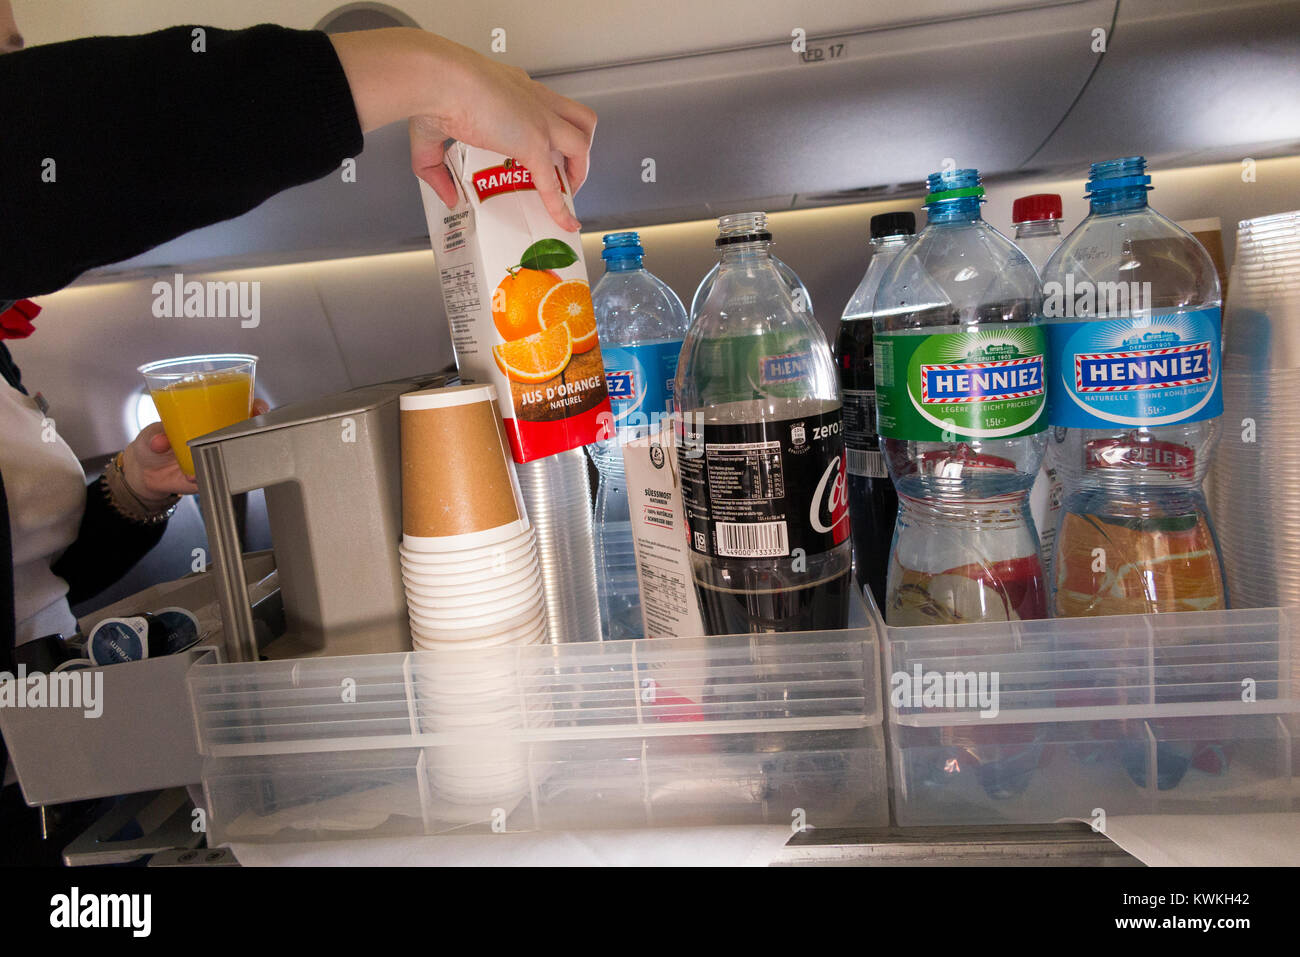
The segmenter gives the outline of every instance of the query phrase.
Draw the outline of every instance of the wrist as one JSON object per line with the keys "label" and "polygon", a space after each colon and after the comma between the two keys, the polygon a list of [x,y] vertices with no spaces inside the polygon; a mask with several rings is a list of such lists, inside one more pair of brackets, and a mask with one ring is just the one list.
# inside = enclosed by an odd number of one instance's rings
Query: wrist
{"label": "wrist", "polygon": [[365,132],[421,114],[441,115],[440,103],[445,102],[445,86],[455,70],[456,45],[435,34],[415,28],[391,28],[378,30],[336,34],[330,37],[350,87],[361,128]]}
{"label": "wrist", "polygon": [[151,511],[161,511],[166,509],[176,497],[168,493],[161,494],[149,490],[143,478],[140,468],[129,448],[115,456],[114,463],[119,471],[126,491],[142,506]]}
{"label": "wrist", "polygon": [[108,463],[100,483],[108,501],[119,514],[137,524],[152,525],[167,521],[179,501],[179,496],[168,496],[160,501],[148,501],[137,495],[126,481],[123,465],[126,455],[120,453]]}

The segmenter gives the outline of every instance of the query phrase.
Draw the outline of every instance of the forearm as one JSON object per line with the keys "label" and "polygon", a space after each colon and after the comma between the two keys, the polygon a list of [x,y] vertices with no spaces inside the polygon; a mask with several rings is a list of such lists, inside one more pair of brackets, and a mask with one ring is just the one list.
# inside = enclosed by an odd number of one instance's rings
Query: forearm
{"label": "forearm", "polygon": [[476,55],[466,48],[435,34],[413,28],[394,28],[337,34],[330,38],[349,83],[359,123],[364,133],[416,115],[428,115],[440,120],[445,118],[448,103],[455,103],[454,89],[467,59]]}
{"label": "forearm", "polygon": [[86,505],[77,538],[52,566],[52,571],[69,583],[68,600],[72,605],[92,597],[119,580],[161,539],[166,527],[165,522],[148,525],[130,521],[116,510],[106,497],[102,484],[97,481],[88,486]]}
{"label": "forearm", "polygon": [[191,26],[135,37],[98,37],[36,47],[0,57],[0,126],[6,138],[0,161],[0,300],[54,292],[86,269],[126,259],[195,228],[240,215],[281,190],[324,176],[363,147],[346,75],[324,34],[264,26],[236,32],[205,28],[205,50],[195,51]]}

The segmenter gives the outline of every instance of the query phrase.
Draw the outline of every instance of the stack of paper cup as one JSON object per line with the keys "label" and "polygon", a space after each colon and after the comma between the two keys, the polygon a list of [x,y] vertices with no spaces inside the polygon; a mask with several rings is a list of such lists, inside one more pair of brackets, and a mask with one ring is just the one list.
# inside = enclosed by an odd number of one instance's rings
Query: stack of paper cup
{"label": "stack of paper cup", "polygon": [[1300,391],[1294,386],[1300,374],[1300,211],[1239,222],[1224,325],[1223,384],[1224,411],[1220,443],[1214,461],[1211,486],[1212,508],[1228,574],[1230,603],[1237,607],[1263,607],[1300,602],[1300,443]]}
{"label": "stack of paper cup", "polygon": [[517,648],[542,643],[548,630],[535,533],[528,519],[501,422],[494,385],[470,385],[413,392],[400,397],[402,472],[403,539],[399,550],[414,649],[431,652],[412,667],[421,728],[427,732],[482,732],[472,744],[435,748],[429,756],[431,785],[439,798],[459,805],[506,801],[522,792],[527,778],[522,748],[509,732],[548,721],[549,713],[529,706],[521,688]]}

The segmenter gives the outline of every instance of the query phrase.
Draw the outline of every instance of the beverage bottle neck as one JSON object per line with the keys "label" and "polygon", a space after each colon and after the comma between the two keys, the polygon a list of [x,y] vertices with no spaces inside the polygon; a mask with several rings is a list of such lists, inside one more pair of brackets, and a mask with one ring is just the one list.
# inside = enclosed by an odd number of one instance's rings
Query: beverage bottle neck
{"label": "beverage bottle neck", "polygon": [[720,263],[724,266],[735,264],[766,262],[770,263],[772,258],[770,252],[771,242],[767,240],[750,240],[752,241],[728,244],[720,248]]}
{"label": "beverage bottle neck", "polygon": [[1061,236],[1059,220],[1053,219],[1025,221],[1015,224],[1015,239],[1021,239],[1047,237],[1057,237]]}
{"label": "beverage bottle neck", "polygon": [[606,272],[629,272],[643,269],[643,261],[642,257],[636,256],[613,258],[606,261]]}
{"label": "beverage bottle neck", "polygon": [[1093,215],[1135,211],[1147,208],[1147,186],[1132,186],[1111,190],[1095,191],[1090,198],[1090,210]]}
{"label": "beverage bottle neck", "polygon": [[927,208],[928,225],[967,225],[982,220],[980,209],[981,199],[977,196],[970,196],[932,202]]}

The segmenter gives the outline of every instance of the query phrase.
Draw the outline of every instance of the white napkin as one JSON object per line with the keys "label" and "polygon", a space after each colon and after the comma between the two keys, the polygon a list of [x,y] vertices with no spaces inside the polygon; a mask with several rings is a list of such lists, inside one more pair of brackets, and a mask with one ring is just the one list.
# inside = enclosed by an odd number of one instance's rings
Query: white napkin
{"label": "white napkin", "polygon": [[283,844],[232,843],[234,855],[245,866],[737,866],[765,866],[773,861],[792,834],[788,825],[703,828],[659,828],[634,830],[411,837]]}
{"label": "white napkin", "polygon": [[1120,847],[1149,866],[1300,866],[1300,813],[1259,813],[1255,814],[1111,816],[1107,819],[1105,834]]}

